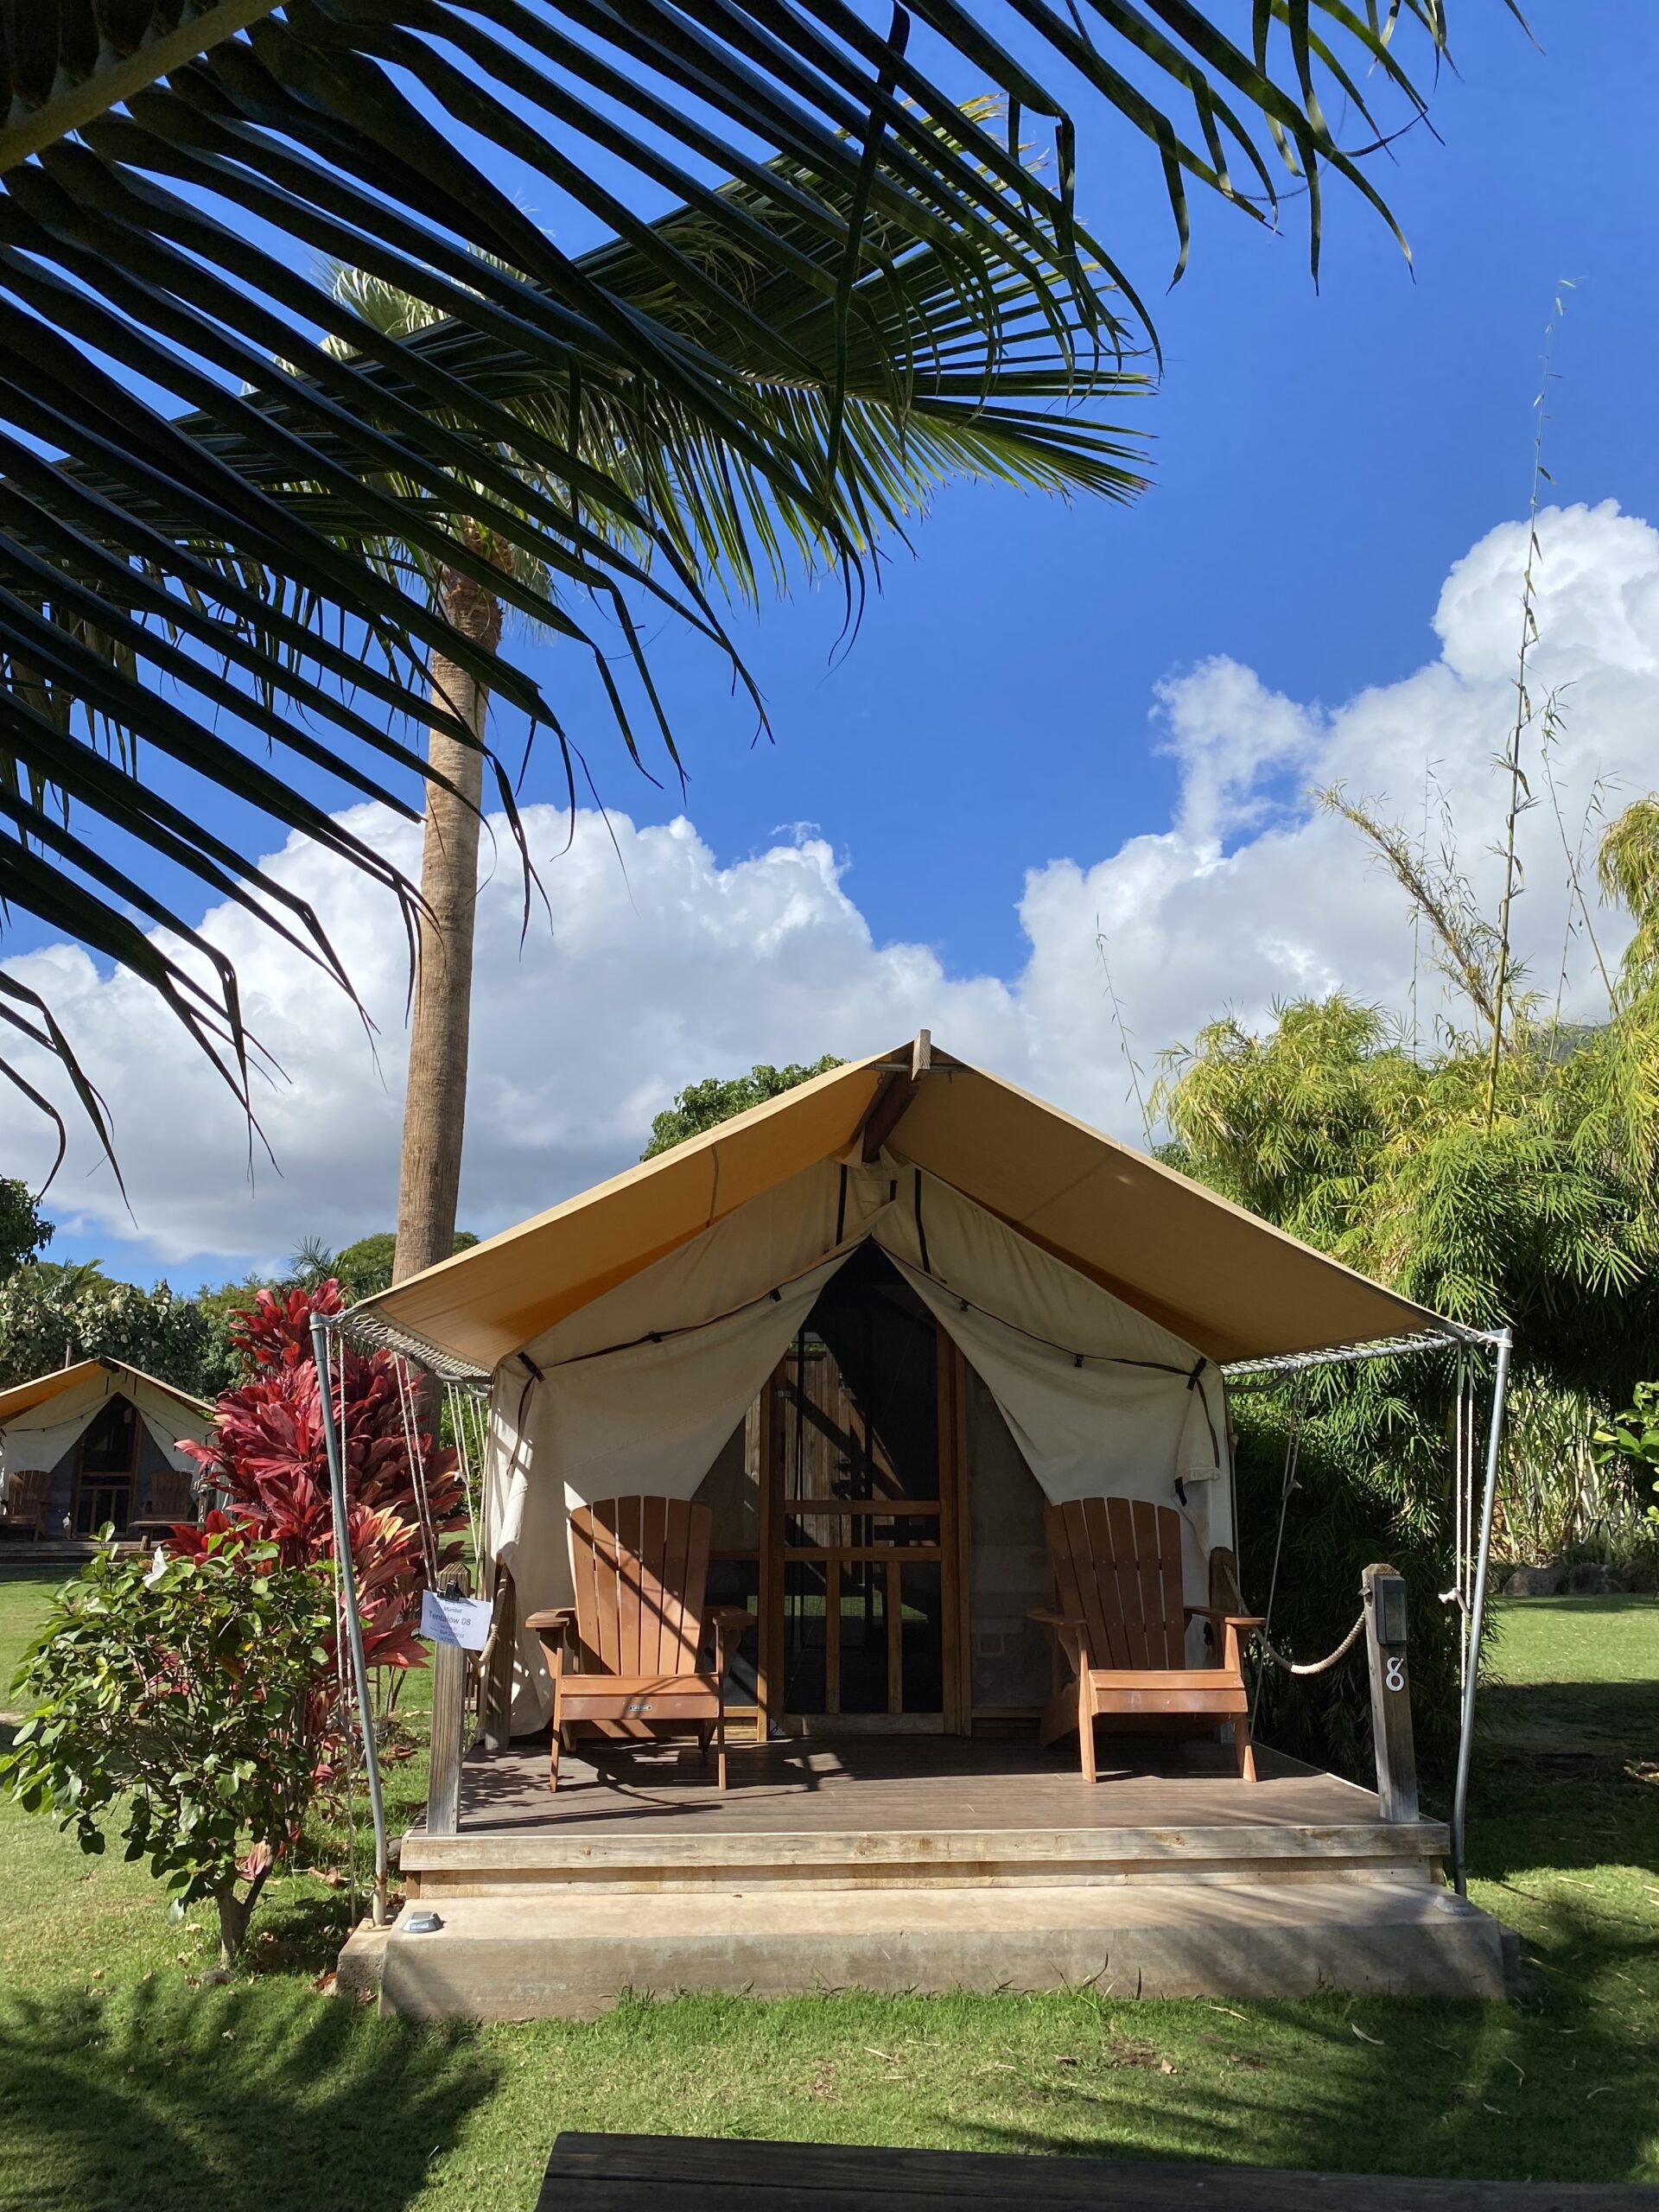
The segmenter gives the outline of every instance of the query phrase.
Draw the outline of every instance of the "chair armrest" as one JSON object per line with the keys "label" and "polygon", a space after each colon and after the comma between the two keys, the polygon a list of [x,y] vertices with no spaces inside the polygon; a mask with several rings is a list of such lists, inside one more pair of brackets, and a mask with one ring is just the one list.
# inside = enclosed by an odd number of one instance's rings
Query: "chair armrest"
{"label": "chair armrest", "polygon": [[704,1618],[702,1632],[705,1644],[711,1637],[715,1644],[716,1671],[724,1675],[728,1652],[755,1619],[746,1606],[723,1605],[710,1608]]}
{"label": "chair armrest", "polygon": [[755,1618],[745,1606],[722,1605],[710,1608],[704,1618],[702,1632],[705,1644],[712,1633],[715,1648],[715,1674],[723,1686],[732,1649]]}
{"label": "chair armrest", "polygon": [[1027,1620],[1055,1628],[1070,1628],[1081,1629],[1084,1624],[1082,1617],[1065,1616],[1050,1610],[1031,1609],[1027,1613]]}
{"label": "chair armrest", "polygon": [[526,1617],[524,1625],[538,1635],[543,1643],[566,1641],[574,1645],[577,1618],[575,1609],[571,1607],[537,1610]]}
{"label": "chair armrest", "polygon": [[1231,1615],[1222,1609],[1198,1605],[1187,1605],[1183,1609],[1186,1618],[1200,1618],[1225,1626],[1231,1626],[1243,1630],[1250,1630],[1265,1624],[1262,1617],[1249,1617]]}

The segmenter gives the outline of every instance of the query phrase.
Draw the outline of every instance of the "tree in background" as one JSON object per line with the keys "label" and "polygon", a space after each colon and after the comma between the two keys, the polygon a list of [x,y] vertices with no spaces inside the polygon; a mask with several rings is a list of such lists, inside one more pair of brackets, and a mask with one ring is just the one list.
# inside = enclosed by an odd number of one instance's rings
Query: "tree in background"
{"label": "tree in background", "polygon": [[88,1357],[103,1357],[119,1360],[195,1395],[213,1395],[224,1366],[211,1318],[196,1300],[175,1294],[164,1281],[150,1290],[105,1278],[95,1262],[62,1268],[39,1261],[0,1281],[0,1389]]}
{"label": "tree in background", "polygon": [[0,1178],[0,1281],[33,1262],[54,1235],[54,1225],[41,1217],[38,1200],[23,1180],[13,1178]]}
{"label": "tree in background", "polygon": [[[1599,871],[1637,927],[1605,1021],[1567,1024],[1508,966],[1502,1045],[1493,1071],[1495,938],[1454,869],[1414,886],[1408,845],[1344,805],[1411,895],[1471,1013],[1425,1050],[1402,1020],[1340,995],[1282,1006],[1262,1035],[1225,1017],[1167,1056],[1154,1103],[1173,1134],[1166,1158],[1260,1215],[1416,1300],[1474,1327],[1513,1326],[1516,1348],[1502,1486],[1500,1541],[1520,1556],[1624,1545],[1638,1572],[1655,1568],[1645,1478],[1595,1440],[1651,1372],[1659,1326],[1659,868],[1651,864],[1659,806],[1649,798],[1625,810],[1605,832]],[[1280,1579],[1274,1638],[1306,1657],[1331,1648],[1348,1623],[1358,1570],[1370,1558],[1394,1556],[1414,1589],[1413,1664],[1432,1758],[1450,1743],[1454,1617],[1440,1603],[1450,1528],[1448,1425],[1456,1365],[1450,1357],[1423,1356],[1313,1375],[1292,1387],[1301,1425],[1300,1479],[1290,1524],[1298,1573]],[[1271,1578],[1291,1407],[1286,1394],[1236,1393],[1245,1596],[1260,1605]],[[1344,1676],[1309,1693],[1270,1675],[1264,1706],[1281,1742],[1356,1764],[1366,1737],[1363,1692]]]}
{"label": "tree in background", "polygon": [[828,1053],[812,1065],[791,1064],[781,1068],[757,1063],[747,1075],[728,1078],[709,1077],[684,1088],[671,1106],[654,1116],[650,1141],[640,1158],[646,1160],[844,1063],[837,1057]]}
{"label": "tree in background", "polygon": [[[338,1282],[343,1299],[349,1304],[386,1289],[391,1284],[397,1236],[391,1231],[370,1233],[335,1253],[321,1238],[307,1238],[289,1258],[289,1278],[302,1287],[314,1287],[331,1278]],[[472,1231],[455,1230],[451,1238],[451,1254],[468,1249],[480,1240]]]}
{"label": "tree in background", "polygon": [[1623,1089],[1626,1057],[1618,1020],[1565,1039],[1534,1021],[1513,1023],[1501,1062],[1498,1116],[1485,1127],[1486,1049],[1472,1037],[1424,1058],[1409,1052],[1396,1021],[1338,994],[1281,1007],[1266,1035],[1252,1035],[1230,1018],[1211,1025],[1170,1066],[1157,1098],[1177,1141],[1170,1159],[1242,1205],[1411,1298],[1472,1327],[1516,1329],[1521,1367],[1540,1380],[1624,1401],[1659,1326],[1659,1225],[1649,1152]]}
{"label": "tree in background", "polygon": [[[390,1231],[366,1236],[336,1253],[321,1237],[306,1239],[276,1280],[254,1274],[183,1296],[162,1281],[150,1288],[109,1278],[97,1260],[67,1265],[34,1257],[0,1277],[0,1389],[84,1357],[105,1357],[120,1360],[210,1402],[244,1380],[248,1370],[247,1340],[239,1318],[257,1305],[261,1293],[296,1286],[312,1292],[334,1281],[348,1304],[389,1286],[394,1238]],[[453,1243],[457,1253],[479,1241],[471,1231],[457,1231]],[[52,1233],[52,1224],[41,1223],[41,1242]]]}

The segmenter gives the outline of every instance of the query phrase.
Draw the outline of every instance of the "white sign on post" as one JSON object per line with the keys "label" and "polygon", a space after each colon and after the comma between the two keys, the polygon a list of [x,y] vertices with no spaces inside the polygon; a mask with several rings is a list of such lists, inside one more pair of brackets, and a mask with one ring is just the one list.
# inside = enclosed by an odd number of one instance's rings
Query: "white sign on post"
{"label": "white sign on post", "polygon": [[429,1589],[423,1592],[420,1634],[435,1643],[452,1645],[475,1651],[484,1649],[491,1626],[492,1607],[488,1600],[443,1595]]}

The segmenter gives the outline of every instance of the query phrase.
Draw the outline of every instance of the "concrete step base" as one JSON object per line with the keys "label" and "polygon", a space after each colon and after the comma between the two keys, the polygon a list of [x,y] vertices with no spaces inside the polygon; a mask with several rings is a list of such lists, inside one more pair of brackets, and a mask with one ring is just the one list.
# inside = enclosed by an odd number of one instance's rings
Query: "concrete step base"
{"label": "concrete step base", "polygon": [[855,1987],[887,1993],[1051,1989],[1088,1985],[1118,1996],[1296,1997],[1330,1988],[1385,1994],[1502,1998],[1505,1987],[1503,1930],[1493,1918],[1440,1888],[1381,1877],[1286,1885],[1159,1884],[929,1890],[709,1891],[693,1897],[570,1890],[560,1896],[456,1897],[442,1900],[442,1928],[430,1934],[407,1933],[408,1907],[385,1942],[379,1990],[382,2010],[411,2018],[520,2018],[595,2016],[626,1990],[666,1997],[688,1989],[780,1995]]}

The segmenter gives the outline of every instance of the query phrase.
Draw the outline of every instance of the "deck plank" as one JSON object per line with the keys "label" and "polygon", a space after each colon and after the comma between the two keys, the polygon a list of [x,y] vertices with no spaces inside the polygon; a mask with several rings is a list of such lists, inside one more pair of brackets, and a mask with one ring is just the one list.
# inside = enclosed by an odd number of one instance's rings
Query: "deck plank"
{"label": "deck plank", "polygon": [[546,2170],[537,2212],[696,2212],[735,2200],[739,2212],[844,2212],[877,2204],[885,2212],[936,2212],[942,2199],[1105,2212],[1659,2212],[1659,2189],[1640,2185],[1427,2179],[1007,2153],[945,2152],[733,2139],[571,2133],[557,2137]]}
{"label": "deck plank", "polygon": [[732,1747],[730,1789],[719,1793],[694,1749],[671,1746],[620,1752],[596,1767],[578,1755],[566,1757],[556,1797],[546,1789],[546,1749],[538,1742],[516,1742],[508,1754],[470,1756],[462,1775],[461,1834],[581,1834],[588,1838],[637,1836],[651,1821],[707,1835],[799,1834],[1116,1829],[1145,1827],[1333,1827],[1374,1823],[1378,1816],[1375,1794],[1268,1751],[1262,1754],[1262,1781],[1252,1786],[1236,1778],[1230,1751],[1210,1744],[1160,1749],[1160,1765],[1147,1764],[1147,1747],[1128,1751],[1103,1743],[1102,1780],[1091,1788],[1080,1778],[1072,1750],[967,1738],[799,1739]]}

